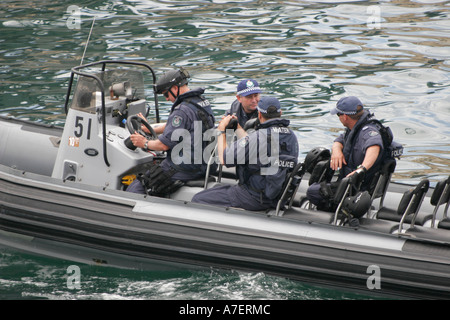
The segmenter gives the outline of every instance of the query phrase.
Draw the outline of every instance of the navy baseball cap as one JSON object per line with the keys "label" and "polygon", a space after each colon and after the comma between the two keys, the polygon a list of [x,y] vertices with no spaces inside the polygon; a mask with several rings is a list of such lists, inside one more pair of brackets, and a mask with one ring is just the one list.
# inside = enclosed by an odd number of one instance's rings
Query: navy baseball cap
{"label": "navy baseball cap", "polygon": [[269,107],[271,107],[272,106],[276,108],[276,111],[277,113],[281,111],[281,107],[280,103],[278,99],[274,97],[262,97],[259,102],[257,108],[261,113],[267,114]]}
{"label": "navy baseball cap", "polygon": [[348,115],[354,115],[358,113],[358,106],[364,107],[362,103],[357,97],[353,96],[348,96],[340,99],[337,103],[335,108],[329,112],[333,115],[340,113]]}
{"label": "navy baseball cap", "polygon": [[244,96],[262,92],[257,81],[252,79],[246,79],[248,80],[244,80],[240,81],[237,87],[237,95]]}

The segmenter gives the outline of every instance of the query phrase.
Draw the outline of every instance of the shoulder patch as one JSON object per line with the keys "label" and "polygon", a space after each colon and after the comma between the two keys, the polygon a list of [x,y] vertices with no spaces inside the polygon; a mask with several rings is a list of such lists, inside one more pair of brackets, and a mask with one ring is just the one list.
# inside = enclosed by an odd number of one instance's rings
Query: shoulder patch
{"label": "shoulder patch", "polygon": [[175,127],[179,127],[181,124],[183,120],[183,118],[181,116],[177,115],[176,114],[172,120],[172,126]]}
{"label": "shoulder patch", "polygon": [[377,132],[377,131],[373,130],[369,132],[369,136],[375,136],[380,134]]}

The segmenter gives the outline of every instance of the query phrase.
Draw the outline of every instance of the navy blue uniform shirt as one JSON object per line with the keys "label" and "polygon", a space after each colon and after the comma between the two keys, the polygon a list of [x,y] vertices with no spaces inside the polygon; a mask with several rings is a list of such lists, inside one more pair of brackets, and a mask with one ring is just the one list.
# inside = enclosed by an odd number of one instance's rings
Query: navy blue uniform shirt
{"label": "navy blue uniform shirt", "polygon": [[[204,89],[198,88],[179,96],[172,107],[172,110],[168,118],[164,132],[157,138],[164,144],[170,148],[167,152],[167,157],[161,164],[162,169],[167,171],[173,168],[178,171],[171,179],[186,181],[203,177],[206,170],[206,162],[203,158],[203,151],[207,144],[203,139],[203,134],[207,129],[198,114],[198,107],[205,111],[207,115],[208,124],[210,128],[214,127],[215,119],[209,101],[202,96]],[[189,146],[189,144],[183,144],[183,149],[180,144],[184,138],[190,139],[190,143],[191,153],[189,158],[183,157],[184,153]],[[176,146],[177,154],[172,152]],[[186,133],[190,137],[182,138]],[[182,163],[178,163],[181,159],[185,159]],[[198,105],[195,108],[194,104]]]}

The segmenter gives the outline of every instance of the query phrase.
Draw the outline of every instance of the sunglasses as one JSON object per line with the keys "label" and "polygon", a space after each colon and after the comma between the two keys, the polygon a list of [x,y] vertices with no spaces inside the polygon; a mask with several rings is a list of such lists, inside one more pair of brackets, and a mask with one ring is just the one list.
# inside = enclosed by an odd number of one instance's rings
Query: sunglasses
{"label": "sunglasses", "polygon": [[168,90],[162,93],[165,98],[168,98],[169,96],[169,91]]}
{"label": "sunglasses", "polygon": [[337,113],[338,118],[339,117],[345,114],[343,113]]}

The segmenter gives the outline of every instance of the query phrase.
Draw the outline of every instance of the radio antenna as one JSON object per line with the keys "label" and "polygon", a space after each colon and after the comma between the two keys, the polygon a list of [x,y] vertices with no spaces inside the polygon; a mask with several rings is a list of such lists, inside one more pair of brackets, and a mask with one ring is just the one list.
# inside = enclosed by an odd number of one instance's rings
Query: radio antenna
{"label": "radio antenna", "polygon": [[83,62],[85,55],[90,39],[93,29],[93,28],[95,21],[95,16],[94,16],[90,31],[88,37],[84,50],[80,65],[84,64],[83,63]]}

